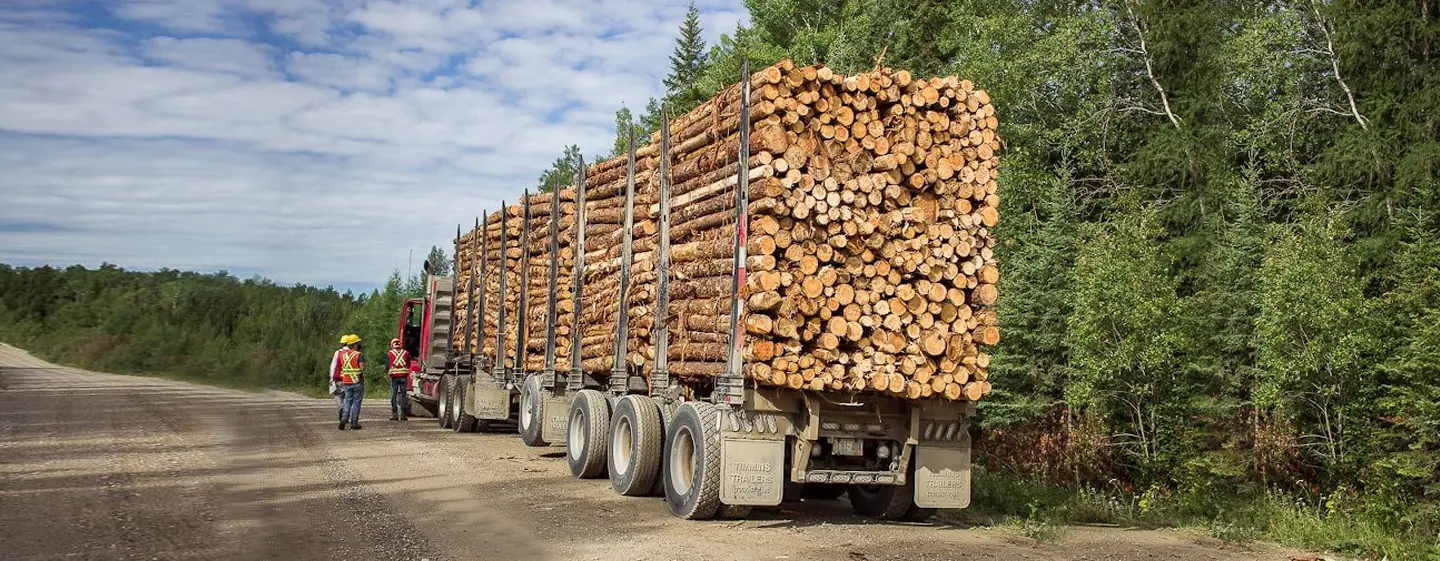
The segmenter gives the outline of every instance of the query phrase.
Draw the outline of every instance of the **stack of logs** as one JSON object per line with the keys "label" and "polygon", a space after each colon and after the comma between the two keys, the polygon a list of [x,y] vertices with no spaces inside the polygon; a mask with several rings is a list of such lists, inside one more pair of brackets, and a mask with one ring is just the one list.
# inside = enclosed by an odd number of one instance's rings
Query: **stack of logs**
{"label": "stack of logs", "polygon": [[[739,165],[740,90],[734,86],[670,123],[670,187],[669,372],[680,379],[703,384],[724,371],[728,343],[737,177],[743,167],[749,182],[747,283],[741,290],[744,370],[751,383],[818,391],[891,393],[914,399],[939,396],[952,400],[977,400],[989,392],[987,347],[997,344],[995,239],[991,230],[998,223],[996,118],[987,93],[956,77],[921,79],[887,68],[845,77],[824,66],[799,67],[784,61],[752,75],[748,163]],[[613,366],[618,312],[628,313],[626,368],[648,376],[653,369],[660,174],[659,133],[636,152],[632,280],[628,301],[618,302],[628,161],[624,154],[585,169],[585,244],[580,315],[581,366],[588,374],[607,374]],[[506,207],[512,273],[527,255],[530,265],[525,368],[537,372],[543,361],[552,193],[532,195],[529,252],[520,249],[522,205]],[[572,295],[577,227],[576,187],[559,192],[557,370],[568,371],[574,309]],[[493,222],[487,230],[492,258],[485,286],[493,311],[499,282],[494,270],[501,227]],[[459,239],[457,295],[463,292],[473,245],[473,232]],[[520,275],[509,278],[508,313],[513,319]],[[487,322],[482,352],[493,357],[494,326]]]}

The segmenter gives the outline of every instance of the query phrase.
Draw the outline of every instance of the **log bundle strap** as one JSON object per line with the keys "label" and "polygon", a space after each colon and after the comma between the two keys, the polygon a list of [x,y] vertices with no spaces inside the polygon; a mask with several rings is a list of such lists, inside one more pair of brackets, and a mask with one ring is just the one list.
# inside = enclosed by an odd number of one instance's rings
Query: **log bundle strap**
{"label": "log bundle strap", "polygon": [[[996,174],[1001,143],[989,94],[957,76],[922,79],[887,68],[846,76],[822,66],[799,67],[786,60],[751,74],[749,116],[742,124],[741,87],[733,87],[667,123],[670,136],[633,149],[633,176],[629,153],[584,167],[584,195],[574,186],[528,197],[460,238],[457,275],[476,269],[475,290],[485,290],[484,301],[506,305],[506,332],[498,327],[499,305],[485,306],[475,330],[489,335],[487,342],[456,331],[456,348],[471,342],[486,357],[524,337],[522,364],[537,371],[545,360],[546,299],[557,293],[554,358],[558,372],[578,368],[587,375],[609,375],[618,364],[646,377],[654,369],[659,252],[668,245],[668,304],[665,311],[666,374],[681,379],[712,379],[726,373],[736,264],[747,269],[740,292],[741,371],[750,384],[829,392],[877,392],[918,399],[978,400],[990,392],[988,349],[1000,340],[996,313],[999,273],[993,230],[999,220]],[[669,240],[661,240],[661,168],[669,171]],[[746,217],[744,253],[736,256],[736,217]],[[559,250],[551,256],[548,227],[555,214]],[[468,303],[466,283],[458,283],[456,303]],[[736,212],[741,187],[748,202],[745,213]],[[526,318],[526,333],[514,333],[519,314]],[[622,295],[622,267],[630,273]],[[632,203],[625,194],[633,177]],[[583,288],[583,299],[568,298]]]}

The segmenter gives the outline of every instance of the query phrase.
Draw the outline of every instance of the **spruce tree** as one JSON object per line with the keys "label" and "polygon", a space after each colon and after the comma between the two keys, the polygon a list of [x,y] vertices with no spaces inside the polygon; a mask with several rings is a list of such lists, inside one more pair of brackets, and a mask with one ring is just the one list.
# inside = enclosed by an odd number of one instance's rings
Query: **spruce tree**
{"label": "spruce tree", "polygon": [[705,67],[706,59],[706,46],[703,38],[697,10],[692,1],[688,8],[686,17],[681,26],[675,49],[670,57],[671,65],[671,72],[664,80],[667,101],[671,106],[671,114],[681,114],[689,111],[698,105],[703,99],[697,82]]}

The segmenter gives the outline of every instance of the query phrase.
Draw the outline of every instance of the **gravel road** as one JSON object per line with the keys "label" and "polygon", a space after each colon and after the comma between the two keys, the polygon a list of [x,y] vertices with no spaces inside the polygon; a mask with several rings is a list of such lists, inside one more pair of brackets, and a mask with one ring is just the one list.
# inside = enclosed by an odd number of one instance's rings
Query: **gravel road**
{"label": "gravel road", "polygon": [[478,560],[684,561],[813,560],[835,561],[1016,560],[1290,560],[1295,552],[1264,546],[1232,547],[1188,532],[1073,528],[1057,543],[1035,542],[1006,529],[969,528],[935,523],[908,525],[875,523],[852,516],[844,501],[821,501],[758,511],[747,521],[690,522],[672,518],[661,499],[623,498],[603,482],[571,479],[558,449],[529,449],[511,434],[458,434],[438,428],[432,420],[388,421],[388,403],[370,399],[362,405],[362,431],[337,431],[333,402],[277,392],[250,393],[158,379],[98,373],[50,365],[14,348],[0,344],[0,558],[11,560],[94,559]]}

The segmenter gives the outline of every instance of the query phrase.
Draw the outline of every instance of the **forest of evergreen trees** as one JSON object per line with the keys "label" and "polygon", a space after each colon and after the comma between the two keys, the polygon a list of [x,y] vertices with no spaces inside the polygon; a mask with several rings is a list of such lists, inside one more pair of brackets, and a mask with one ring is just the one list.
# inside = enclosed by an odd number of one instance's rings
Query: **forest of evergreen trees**
{"label": "forest of evergreen trees", "polygon": [[[77,266],[60,269],[50,267],[18,268],[0,264],[0,340],[61,363],[102,371],[176,377],[232,387],[285,389],[316,395],[325,393],[328,361],[342,333],[359,333],[371,352],[384,352],[397,329],[402,301],[422,295],[420,277],[404,279],[395,271],[383,288],[357,295],[299,285],[288,288],[258,277],[242,281],[224,272],[209,274],[163,270],[156,272],[127,271],[109,264],[93,269]],[[388,391],[383,361],[370,360],[367,372],[367,391],[378,394]],[[450,264],[444,251],[435,246],[429,255],[439,274],[447,274]]]}
{"label": "forest of evergreen trees", "polygon": [[[1440,234],[1440,6],[1435,0],[999,0],[744,0],[751,20],[706,48],[693,11],[679,33],[663,100],[651,100],[641,119],[619,110],[616,130],[654,131],[660,101],[678,115],[738,79],[742,57],[756,67],[787,57],[799,64],[823,63],[849,73],[884,64],[920,75],[957,74],[993,94],[1005,144],[1000,177],[1001,341],[992,369],[995,394],[983,406],[980,457],[991,469],[1095,488],[1106,484],[1200,498],[1283,493],[1324,515],[1355,515],[1440,557]],[[1372,540],[1358,550],[1405,556]],[[1198,504],[1212,515],[1224,505]]]}
{"label": "forest of evergreen trees", "polygon": [[[977,458],[992,473],[1081,489],[1109,489],[1141,511],[1162,497],[1193,499],[1186,506],[1198,516],[1224,518],[1235,497],[1283,497],[1319,520],[1351,520],[1354,537],[1317,522],[1293,540],[1395,558],[1440,558],[1440,225],[1440,4],[1435,0],[745,0],[751,21],[706,46],[694,10],[680,31],[663,99],[651,99],[638,119],[628,108],[617,111],[617,130],[656,131],[662,101],[678,115],[738,79],[742,57],[756,67],[787,57],[852,72],[883,64],[922,75],[957,74],[993,94],[1006,147],[1001,156],[1001,341],[991,370],[995,393],[982,405]],[[122,371],[195,371],[214,378],[288,387],[305,386],[342,330],[387,338],[406,288],[397,275],[385,290],[361,298],[215,275],[0,268],[0,338],[78,363]],[[569,145],[540,185],[567,184],[578,147]],[[1278,521],[1257,522],[1262,531],[1277,532]]]}

